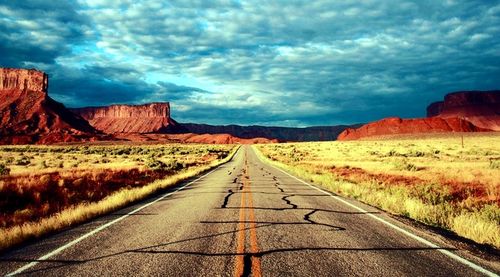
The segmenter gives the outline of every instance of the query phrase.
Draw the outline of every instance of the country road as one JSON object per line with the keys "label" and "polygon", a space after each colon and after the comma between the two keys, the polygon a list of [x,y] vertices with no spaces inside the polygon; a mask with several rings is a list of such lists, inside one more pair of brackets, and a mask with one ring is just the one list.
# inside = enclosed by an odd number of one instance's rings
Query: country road
{"label": "country road", "polygon": [[405,224],[376,209],[353,200],[333,196],[317,189],[290,175],[259,160],[252,147],[244,145],[231,161],[201,177],[143,202],[6,253],[0,257],[0,275],[12,274],[54,276],[294,276],[479,276],[498,274],[498,263],[485,261],[453,247],[426,231]]}

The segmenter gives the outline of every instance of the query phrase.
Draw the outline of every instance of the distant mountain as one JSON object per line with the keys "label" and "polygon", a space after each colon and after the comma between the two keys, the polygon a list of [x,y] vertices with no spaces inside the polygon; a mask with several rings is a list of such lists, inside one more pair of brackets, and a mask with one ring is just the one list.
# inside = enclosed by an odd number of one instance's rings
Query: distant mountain
{"label": "distant mountain", "polygon": [[149,142],[153,141],[157,142],[172,143],[191,143],[214,144],[236,144],[275,143],[279,141],[271,139],[263,138],[256,138],[246,139],[240,138],[227,134],[195,134],[191,133],[171,134],[149,133],[116,133],[115,137],[122,140]]}
{"label": "distant mountain", "polygon": [[[168,102],[157,102],[140,105],[115,105],[95,107],[74,108],[70,110],[78,114],[85,119],[95,128],[109,134],[131,133],[188,134],[204,134],[217,135],[217,139],[220,140],[220,135],[227,134],[235,137],[235,142],[238,139],[244,139],[265,138],[270,140],[289,141],[322,141],[335,140],[342,131],[349,127],[357,127],[361,125],[347,125],[312,127],[301,128],[281,127],[251,126],[227,125],[214,125],[187,123],[179,123],[170,117],[170,106]],[[128,136],[119,135],[120,137],[139,138],[136,136]]]}
{"label": "distant mountain", "polygon": [[491,131],[491,130],[478,127],[468,121],[458,118],[443,118],[435,117],[429,118],[403,119],[396,117],[388,118],[366,124],[356,129],[347,129],[338,136],[338,140],[355,140],[368,137],[392,135],[409,134],[443,133],[450,132],[472,132]]}
{"label": "distant mountain", "polygon": [[466,91],[450,93],[445,96],[444,101],[437,102],[430,104],[427,108],[427,114],[428,118],[402,119],[397,117],[384,119],[366,124],[356,129],[350,128],[342,132],[338,137],[339,140],[354,140],[368,137],[389,135],[408,134],[443,133],[450,132],[473,132],[496,131],[500,131],[500,91],[496,90],[494,91]]}
{"label": "distant mountain", "polygon": [[[334,140],[345,128],[361,126],[355,125],[323,126],[302,128],[230,125],[222,126],[187,123],[180,124],[171,118],[169,102],[159,102],[140,105],[116,105],[67,109],[64,105],[54,100],[48,96],[48,75],[38,70],[0,68],[0,144],[29,144],[34,143],[47,144],[61,142],[68,142],[122,139],[143,141],[148,140],[211,143],[261,143],[283,141],[323,141]],[[171,134],[170,136],[156,136],[152,134]]]}
{"label": "distant mountain", "polygon": [[302,128],[284,127],[251,126],[229,125],[213,125],[186,123],[180,123],[185,130],[184,132],[199,134],[215,134],[224,133],[243,138],[252,138],[259,137],[271,139],[277,139],[280,141],[329,141],[336,140],[338,135],[347,128],[355,128],[360,126],[363,124],[328,126],[306,127]]}
{"label": "distant mountain", "polygon": [[96,130],[85,120],[66,109],[64,105],[54,100],[48,96],[48,76],[43,72],[36,70],[4,68],[0,68],[0,144],[25,144],[38,143],[43,144],[57,142],[84,141],[102,139],[107,137]]}
{"label": "distant mountain", "polygon": [[462,118],[469,121],[479,127],[493,130],[500,131],[500,90],[496,90],[492,91],[463,91],[451,93],[445,96],[444,101],[437,102],[433,103],[427,107],[427,116],[430,117],[451,118],[455,117]]}

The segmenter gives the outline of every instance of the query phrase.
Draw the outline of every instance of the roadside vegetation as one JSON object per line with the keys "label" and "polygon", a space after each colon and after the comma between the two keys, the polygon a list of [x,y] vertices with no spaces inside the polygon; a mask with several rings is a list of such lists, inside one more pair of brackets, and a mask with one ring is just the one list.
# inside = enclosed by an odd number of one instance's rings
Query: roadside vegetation
{"label": "roadside vegetation", "polygon": [[172,144],[168,145],[139,145],[91,146],[87,145],[73,146],[8,146],[0,147],[0,250],[4,249],[28,239],[40,236],[115,210],[135,201],[142,199],[158,191],[209,169],[229,160],[238,148],[233,145],[215,145]]}
{"label": "roadside vegetation", "polygon": [[368,141],[298,143],[261,145],[256,146],[263,156],[271,163],[340,195],[354,198],[392,213],[405,216],[429,225],[444,228],[482,244],[488,244],[500,249],[500,136],[495,134],[466,137],[464,149],[459,138],[455,137],[443,138],[411,139]]}

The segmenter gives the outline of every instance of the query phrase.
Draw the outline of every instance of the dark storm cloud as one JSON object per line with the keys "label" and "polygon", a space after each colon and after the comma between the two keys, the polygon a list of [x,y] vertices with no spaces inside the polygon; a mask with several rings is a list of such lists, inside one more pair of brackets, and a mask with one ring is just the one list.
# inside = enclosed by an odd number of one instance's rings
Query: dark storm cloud
{"label": "dark storm cloud", "polygon": [[[414,117],[424,115],[426,105],[441,98],[445,93],[457,90],[494,89],[500,87],[500,1],[297,1],[171,1],[167,3],[152,1],[132,1],[83,0],[60,6],[38,1],[0,5],[0,36],[3,41],[0,50],[8,54],[0,58],[2,65],[35,65],[53,72],[51,91],[62,101],[72,105],[123,103],[154,101],[172,101],[173,113],[180,121],[280,125],[319,125],[370,121],[388,116]],[[29,17],[34,10],[42,15],[43,21]]]}
{"label": "dark storm cloud", "polygon": [[51,64],[55,63],[55,59],[63,55],[70,53],[73,45],[82,42],[91,31],[88,25],[88,19],[77,12],[78,6],[72,2],[28,0],[26,1],[1,1],[0,6],[0,64],[3,66],[22,67],[34,63]]}
{"label": "dark storm cloud", "polygon": [[100,106],[106,104],[118,103],[129,104],[139,104],[154,101],[170,101],[184,98],[194,92],[204,92],[203,90],[186,86],[179,86],[171,83],[161,82],[154,84],[150,84],[141,79],[141,73],[133,68],[115,66],[111,67],[89,66],[80,69],[72,68],[67,68],[55,66],[47,69],[50,79],[49,89],[53,97],[71,107],[92,106]]}

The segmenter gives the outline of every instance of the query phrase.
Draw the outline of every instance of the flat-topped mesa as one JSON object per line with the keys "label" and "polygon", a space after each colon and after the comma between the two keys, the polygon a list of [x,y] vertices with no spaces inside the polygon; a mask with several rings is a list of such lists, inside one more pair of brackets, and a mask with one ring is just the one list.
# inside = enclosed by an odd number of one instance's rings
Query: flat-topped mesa
{"label": "flat-topped mesa", "polygon": [[59,142],[95,140],[104,138],[83,119],[66,109],[64,105],[54,100],[48,96],[48,75],[43,72],[32,69],[22,69],[0,68],[0,144],[26,144],[37,143],[42,144]]}
{"label": "flat-topped mesa", "polygon": [[80,114],[84,118],[88,120],[93,120],[99,118],[121,118],[144,117],[155,117],[170,118],[170,104],[167,102],[161,103],[157,102],[155,103],[151,103],[140,105],[114,105],[98,107],[91,107],[77,108],[71,109]]}
{"label": "flat-topped mesa", "polygon": [[24,69],[4,68],[0,68],[0,90],[10,90],[33,91],[44,92],[46,95],[48,88],[48,75],[41,71],[33,69]]}
{"label": "flat-topped mesa", "polygon": [[440,133],[453,132],[474,132],[491,131],[489,130],[478,127],[466,120],[459,118],[441,118],[437,117],[410,119],[403,119],[396,117],[391,117],[366,124],[356,129],[349,128],[344,131],[338,136],[337,140],[354,140],[371,137],[377,137],[391,135],[414,134]]}
{"label": "flat-topped mesa", "polygon": [[427,116],[430,117],[453,118],[454,117],[466,119],[479,127],[493,130],[500,131],[500,90],[494,90],[492,91],[461,91],[448,94],[444,97],[444,101],[437,102],[433,103],[427,107]]}
{"label": "flat-topped mesa", "polygon": [[86,119],[95,128],[109,134],[116,133],[162,133],[179,126],[170,116],[170,106],[168,102],[156,102],[140,105],[114,105],[99,107],[93,107],[75,108],[71,110]]}

